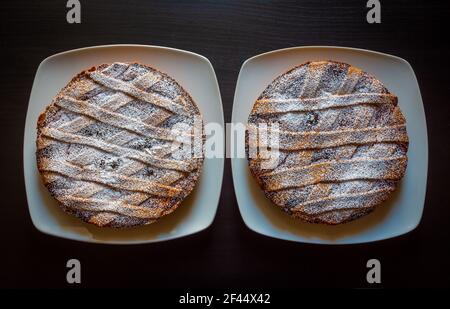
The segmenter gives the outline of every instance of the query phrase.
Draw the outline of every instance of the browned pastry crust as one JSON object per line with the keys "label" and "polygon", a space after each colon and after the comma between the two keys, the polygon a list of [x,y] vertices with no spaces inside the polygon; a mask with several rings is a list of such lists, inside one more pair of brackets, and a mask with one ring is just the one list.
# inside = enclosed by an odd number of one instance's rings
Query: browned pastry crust
{"label": "browned pastry crust", "polygon": [[[193,189],[198,179],[203,161],[203,138],[195,151],[186,152],[186,140],[193,141],[192,135],[195,119],[202,120],[197,106],[188,93],[171,77],[153,68],[137,63],[114,63],[101,65],[82,72],[73,78],[58,94],[37,120],[37,165],[45,185],[63,210],[87,222],[104,227],[128,227],[153,223],[161,217],[174,211]],[[171,129],[180,124],[185,125],[182,133],[175,134]],[[179,148],[173,148],[173,140],[178,140]],[[203,123],[199,131],[203,134]]]}
{"label": "browned pastry crust", "polygon": [[287,213],[296,218],[309,222],[335,225],[353,220],[372,212],[376,206],[387,199],[405,173],[407,162],[408,139],[405,120],[397,103],[397,97],[389,92],[379,80],[365,72],[348,64],[331,61],[309,62],[293,68],[277,78],[264,90],[255,103],[248,119],[248,132],[254,132],[259,124],[278,124],[279,145],[267,145],[280,150],[277,165],[267,168],[262,166],[264,159],[259,151],[254,157],[249,157],[249,147],[261,146],[261,140],[245,138],[250,170],[269,199]]}

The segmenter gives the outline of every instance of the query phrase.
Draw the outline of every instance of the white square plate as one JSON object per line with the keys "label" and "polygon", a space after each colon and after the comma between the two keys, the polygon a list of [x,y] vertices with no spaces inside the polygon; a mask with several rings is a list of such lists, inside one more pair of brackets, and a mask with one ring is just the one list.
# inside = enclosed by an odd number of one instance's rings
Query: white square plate
{"label": "white square plate", "polygon": [[24,172],[27,198],[29,209],[33,223],[37,229],[46,234],[80,241],[115,244],[132,244],[162,241],[177,238],[198,232],[206,228],[212,223],[217,209],[221,188],[224,158],[205,159],[202,174],[193,192],[175,212],[150,225],[136,228],[117,230],[109,228],[99,228],[64,213],[59,207],[42,183],[37,169],[35,156],[36,124],[39,115],[59,91],[78,72],[96,65],[117,61],[126,62],[136,61],[157,68],[175,78],[191,95],[201,111],[205,124],[212,122],[224,124],[222,105],[219,88],[213,67],[207,58],[190,52],[165,47],[134,45],[112,45],[78,49],[54,55],[42,61],[35,76],[27,113],[24,140]]}
{"label": "white square plate", "polygon": [[272,80],[292,67],[313,60],[334,60],[349,63],[374,75],[382,81],[388,89],[398,96],[401,109],[407,120],[407,129],[410,140],[408,154],[409,160],[406,174],[399,187],[386,203],[367,216],[352,222],[336,226],[319,225],[300,222],[281,212],[267,199],[251,175],[245,158],[232,158],[232,172],[235,190],[240,211],[246,225],[254,231],[267,236],[299,242],[323,244],[346,244],[370,242],[394,237],[411,231],[419,224],[423,211],[426,188],[428,157],[428,147],[426,121],[419,87],[413,70],[407,61],[394,56],[366,50],[336,47],[295,47],[270,52],[253,57],[244,62],[239,75],[234,99],[232,123],[246,123],[253,104],[260,94]]}

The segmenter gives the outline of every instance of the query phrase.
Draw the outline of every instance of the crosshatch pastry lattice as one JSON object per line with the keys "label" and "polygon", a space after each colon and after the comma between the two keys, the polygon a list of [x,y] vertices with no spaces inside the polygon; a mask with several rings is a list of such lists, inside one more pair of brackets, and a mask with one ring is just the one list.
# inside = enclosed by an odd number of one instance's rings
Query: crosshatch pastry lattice
{"label": "crosshatch pastry lattice", "polygon": [[[204,138],[200,112],[190,95],[170,76],[148,66],[137,63],[114,63],[101,65],[82,72],[73,78],[58,94],[38,119],[37,130],[37,165],[45,185],[59,203],[63,210],[95,225],[113,227],[129,227],[151,223],[175,210],[190,193],[198,180],[203,161],[203,150]],[[192,141],[196,127],[200,132],[200,140]]]}
{"label": "crosshatch pastry lattice", "polygon": [[377,205],[386,200],[395,189],[406,171],[408,142],[405,119],[400,110],[397,97],[393,94],[375,77],[349,64],[331,61],[318,61],[303,64],[293,68],[277,78],[264,90],[255,103],[248,119],[249,132],[263,125],[267,128],[276,123],[278,140],[276,147],[278,154],[277,164],[270,168],[262,166],[266,159],[258,151],[254,157],[249,157],[249,150],[261,145],[262,140],[246,137],[246,147],[250,170],[269,199],[283,210],[294,217],[311,223],[339,224],[359,218],[372,212]]}

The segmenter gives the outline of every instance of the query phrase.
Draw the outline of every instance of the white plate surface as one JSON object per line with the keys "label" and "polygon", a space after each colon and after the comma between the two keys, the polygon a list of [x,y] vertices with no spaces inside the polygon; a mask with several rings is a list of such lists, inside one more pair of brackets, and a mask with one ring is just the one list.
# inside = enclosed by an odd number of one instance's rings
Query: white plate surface
{"label": "white plate surface", "polygon": [[419,87],[413,70],[408,62],[398,57],[366,50],[337,47],[295,47],[271,52],[250,58],[243,64],[239,75],[235,93],[232,118],[232,123],[246,123],[253,104],[260,94],[272,80],[292,67],[312,60],[334,60],[349,63],[374,75],[384,83],[387,88],[398,96],[401,109],[407,120],[407,129],[410,140],[408,155],[409,161],[405,176],[391,198],[369,215],[353,222],[336,226],[329,226],[304,223],[291,218],[278,209],[267,199],[251,175],[245,158],[232,158],[232,172],[235,190],[240,211],[246,225],[254,231],[267,236],[299,242],[323,244],[346,244],[370,242],[394,237],[411,231],[419,224],[423,211],[426,188],[428,157],[428,147],[426,121]]}
{"label": "white plate surface", "polygon": [[152,66],[172,76],[190,93],[202,113],[205,124],[212,122],[223,124],[223,112],[218,83],[212,66],[208,59],[200,55],[185,51],[164,47],[136,45],[111,45],[78,49],[54,55],[42,61],[35,76],[27,113],[24,140],[24,172],[27,198],[29,209],[33,223],[38,230],[51,235],[80,241],[116,244],[132,244],[162,241],[186,236],[200,231],[208,227],[213,221],[217,208],[221,189],[224,159],[220,158],[205,159],[202,174],[194,190],[176,211],[151,225],[129,229],[116,230],[109,228],[99,228],[64,213],[59,207],[42,183],[37,169],[35,156],[36,124],[39,115],[63,86],[67,84],[74,75],[83,70],[96,65],[118,61],[123,62],[135,61]]}

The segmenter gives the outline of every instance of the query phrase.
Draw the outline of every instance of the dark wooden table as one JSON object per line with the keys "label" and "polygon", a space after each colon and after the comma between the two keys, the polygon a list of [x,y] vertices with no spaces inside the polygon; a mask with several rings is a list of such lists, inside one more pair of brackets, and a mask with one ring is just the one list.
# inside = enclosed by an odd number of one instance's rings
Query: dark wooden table
{"label": "dark wooden table", "polygon": [[[382,262],[382,287],[416,286],[450,286],[449,249],[450,240],[449,165],[449,60],[448,35],[443,29],[450,15],[449,7],[437,1],[382,1],[382,24],[366,23],[366,1],[333,1],[317,0],[290,2],[262,1],[209,1],[205,2],[149,1],[82,1],[82,24],[66,23],[66,1],[20,1],[1,2],[1,100],[0,106],[1,218],[0,287],[69,287],[65,279],[67,258],[79,258],[82,264],[82,287],[300,287],[323,286],[371,287],[366,281],[366,261],[373,257]],[[142,246],[111,246],[86,244],[47,236],[34,229],[28,212],[23,178],[22,157],[23,133],[27,106],[34,75],[39,64],[44,58],[55,53],[80,47],[116,43],[134,43],[174,47],[199,53],[210,59],[216,71],[221,90],[226,122],[230,122],[235,84],[241,64],[249,57],[266,51],[293,46],[320,45],[335,45],[364,48],[398,55],[411,63],[418,77],[427,116],[429,143],[429,170],[426,203],[421,225],[411,233],[392,239],[375,243],[346,246],[320,246],[295,243],[268,238],[250,231],[244,224],[239,214],[232,183],[230,164],[226,162],[222,193],[217,215],[212,226],[201,233],[177,240]]]}

